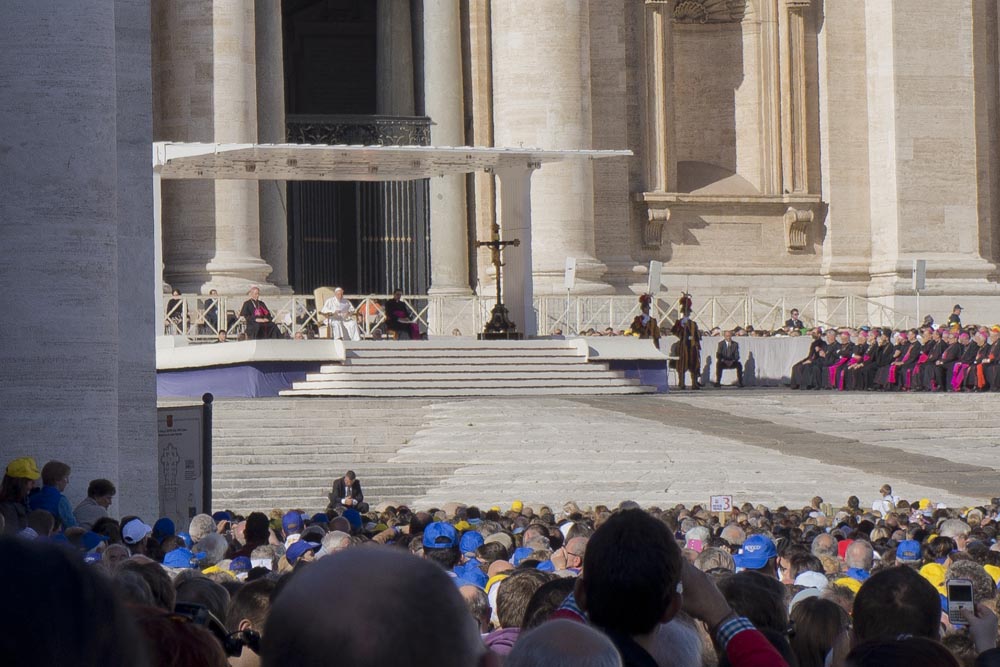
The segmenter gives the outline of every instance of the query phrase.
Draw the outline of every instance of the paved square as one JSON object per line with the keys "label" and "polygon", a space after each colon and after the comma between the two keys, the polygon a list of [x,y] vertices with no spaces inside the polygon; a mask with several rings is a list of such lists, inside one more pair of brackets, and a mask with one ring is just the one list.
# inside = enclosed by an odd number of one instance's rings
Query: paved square
{"label": "paved square", "polygon": [[856,494],[865,506],[876,499],[879,486],[888,481],[900,497],[962,505],[984,502],[1000,493],[1000,418],[996,394],[914,395],[722,389],[657,396],[627,397],[435,400],[271,399],[216,401],[214,504],[242,511],[279,506],[321,510],[332,479],[350,467],[360,475],[369,501],[407,502],[421,507],[452,501],[504,505],[517,498],[530,503],[615,503],[631,498],[645,505],[706,502],[711,494],[733,495],[736,502],[801,505],[817,494],[838,506]]}

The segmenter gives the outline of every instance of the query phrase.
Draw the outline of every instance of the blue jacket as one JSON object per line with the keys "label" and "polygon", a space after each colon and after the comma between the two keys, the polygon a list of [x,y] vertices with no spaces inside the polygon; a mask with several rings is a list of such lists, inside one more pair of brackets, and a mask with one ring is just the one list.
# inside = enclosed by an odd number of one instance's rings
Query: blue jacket
{"label": "blue jacket", "polygon": [[78,525],[68,499],[54,486],[43,486],[41,490],[31,493],[28,498],[28,505],[30,510],[42,509],[51,513],[61,524],[62,530]]}

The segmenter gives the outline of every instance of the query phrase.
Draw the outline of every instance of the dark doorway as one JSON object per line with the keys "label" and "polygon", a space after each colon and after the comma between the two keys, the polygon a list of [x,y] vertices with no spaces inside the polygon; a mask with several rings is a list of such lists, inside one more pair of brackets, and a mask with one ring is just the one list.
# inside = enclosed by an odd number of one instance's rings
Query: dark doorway
{"label": "dark doorway", "polygon": [[[354,294],[385,293],[398,288],[407,293],[425,294],[429,286],[429,221],[428,180],[405,182],[288,182],[289,280],[296,293],[310,293],[318,286],[339,286]],[[292,143],[387,145],[428,145],[430,119],[376,116],[377,49],[376,2],[372,0],[283,0],[287,136]]]}

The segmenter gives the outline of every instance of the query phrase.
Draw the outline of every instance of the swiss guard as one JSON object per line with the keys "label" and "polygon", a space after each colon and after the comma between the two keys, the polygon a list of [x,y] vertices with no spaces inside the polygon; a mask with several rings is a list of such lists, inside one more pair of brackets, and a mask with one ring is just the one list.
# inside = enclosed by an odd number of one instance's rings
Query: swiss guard
{"label": "swiss guard", "polygon": [[675,322],[671,330],[672,334],[678,338],[676,349],[677,357],[676,368],[680,390],[685,388],[685,375],[690,372],[692,389],[700,389],[699,379],[700,367],[701,334],[695,321],[691,318],[692,302],[690,295],[682,292],[679,303],[682,317]]}
{"label": "swiss guard", "polygon": [[635,317],[630,326],[628,334],[636,336],[642,339],[651,339],[658,350],[660,346],[659,340],[661,336],[661,332],[656,318],[651,316],[650,311],[651,307],[652,295],[648,294],[644,294],[639,297],[640,309],[640,314]]}

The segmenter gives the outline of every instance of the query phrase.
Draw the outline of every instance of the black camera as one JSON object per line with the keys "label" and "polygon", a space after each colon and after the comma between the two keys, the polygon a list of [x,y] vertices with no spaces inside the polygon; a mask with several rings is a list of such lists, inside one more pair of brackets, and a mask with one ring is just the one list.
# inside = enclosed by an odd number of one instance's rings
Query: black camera
{"label": "black camera", "polygon": [[174,613],[189,619],[193,623],[209,630],[221,643],[228,657],[240,657],[244,646],[249,648],[256,653],[260,654],[260,634],[253,630],[228,632],[224,624],[203,605],[191,603],[177,602],[174,609]]}

